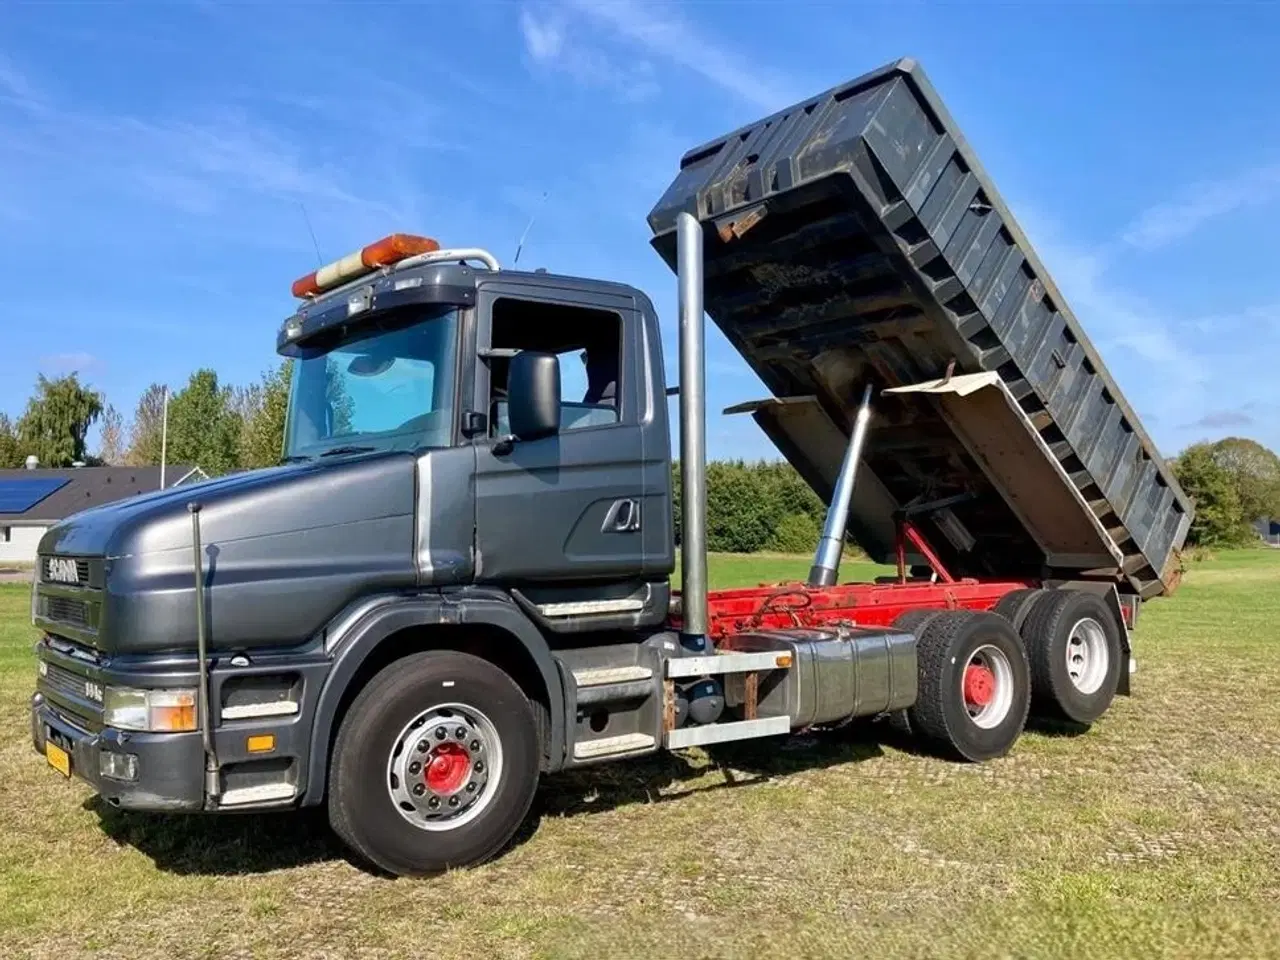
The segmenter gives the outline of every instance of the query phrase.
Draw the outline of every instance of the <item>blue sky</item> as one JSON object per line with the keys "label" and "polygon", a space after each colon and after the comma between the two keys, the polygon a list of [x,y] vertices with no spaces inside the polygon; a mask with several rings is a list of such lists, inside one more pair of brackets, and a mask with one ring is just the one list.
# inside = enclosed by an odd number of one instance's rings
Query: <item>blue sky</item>
{"label": "blue sky", "polygon": [[[559,0],[474,3],[11,3],[0,6],[0,257],[8,283],[0,323],[0,411],[19,414],[37,373],[78,371],[126,414],[151,380],[181,385],[196,366],[212,365],[226,381],[248,382],[273,363],[274,330],[291,309],[288,284],[317,265],[307,217],[328,260],[395,230],[428,233],[451,245],[484,245],[509,261],[525,224],[537,214],[520,264],[622,280],[647,290],[660,308],[673,357],[674,280],[649,247],[645,218],[687,148],[903,55],[919,58],[1126,393],[1167,454],[1194,440],[1236,433],[1280,447],[1280,117],[1273,100],[1280,87],[1280,6],[1270,4],[820,3]],[[712,327],[709,362],[710,410],[765,394],[758,382]],[[772,455],[750,419],[714,417],[708,428],[711,455]]]}

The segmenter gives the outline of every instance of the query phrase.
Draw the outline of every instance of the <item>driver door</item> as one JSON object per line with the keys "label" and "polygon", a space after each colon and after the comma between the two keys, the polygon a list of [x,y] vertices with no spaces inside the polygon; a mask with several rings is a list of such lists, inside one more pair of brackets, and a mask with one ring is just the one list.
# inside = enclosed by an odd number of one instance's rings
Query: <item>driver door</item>
{"label": "driver door", "polygon": [[[599,292],[513,284],[488,286],[478,303],[480,355],[491,354],[481,365],[476,401],[491,409],[489,436],[476,439],[476,576],[479,581],[562,583],[648,579],[656,565],[649,543],[654,531],[661,534],[668,488],[656,485],[653,471],[646,469],[646,454],[661,456],[664,474],[666,451],[646,451],[646,431],[640,421],[641,400],[638,317],[629,298],[603,298]],[[505,371],[502,355],[522,348],[556,352],[561,361],[562,399],[561,432],[535,441],[502,444]],[[583,346],[598,359],[603,351],[616,350],[618,380],[611,400],[592,403],[582,367]]]}

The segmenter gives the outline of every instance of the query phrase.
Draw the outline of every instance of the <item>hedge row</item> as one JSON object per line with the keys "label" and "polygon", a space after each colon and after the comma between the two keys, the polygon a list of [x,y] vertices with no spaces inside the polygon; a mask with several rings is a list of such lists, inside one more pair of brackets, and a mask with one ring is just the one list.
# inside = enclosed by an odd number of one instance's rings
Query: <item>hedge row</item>
{"label": "hedge row", "polygon": [[[716,552],[749,553],[765,550],[790,553],[809,553],[816,547],[825,514],[825,506],[788,463],[776,462],[714,461],[708,464],[707,491],[708,549]],[[673,484],[676,537],[679,543],[681,527],[679,463],[673,465]]]}

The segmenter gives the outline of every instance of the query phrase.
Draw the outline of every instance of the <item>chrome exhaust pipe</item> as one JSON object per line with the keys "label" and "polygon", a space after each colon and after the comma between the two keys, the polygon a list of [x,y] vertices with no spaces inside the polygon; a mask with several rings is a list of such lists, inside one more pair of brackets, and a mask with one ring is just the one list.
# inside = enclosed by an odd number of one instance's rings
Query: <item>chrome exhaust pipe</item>
{"label": "chrome exhaust pipe", "polygon": [[681,504],[681,601],[682,631],[689,646],[701,650],[707,645],[708,617],[706,529],[705,375],[705,325],[703,311],[703,234],[700,222],[686,211],[677,216],[678,308],[679,321]]}
{"label": "chrome exhaust pipe", "polygon": [[837,582],[849,512],[858,467],[870,420],[872,387],[868,384],[864,389],[862,400],[856,416],[851,436],[834,489],[808,581],[809,586],[816,587],[834,586]]}

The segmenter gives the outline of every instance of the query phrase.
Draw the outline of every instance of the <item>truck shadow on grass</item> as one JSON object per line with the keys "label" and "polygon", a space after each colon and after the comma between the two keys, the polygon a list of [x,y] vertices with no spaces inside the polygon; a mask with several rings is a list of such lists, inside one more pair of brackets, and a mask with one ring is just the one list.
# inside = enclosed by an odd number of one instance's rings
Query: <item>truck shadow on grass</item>
{"label": "truck shadow on grass", "polygon": [[854,724],[839,730],[769,739],[732,742],[702,749],[709,762],[695,756],[661,753],[628,763],[608,764],[569,772],[543,780],[536,809],[541,815],[562,817],[596,813],[631,805],[677,802],[699,793],[750,788],[787,775],[872,759],[883,755],[882,743],[888,743],[883,727],[872,728],[870,724]]}
{"label": "truck shadow on grass", "polygon": [[[542,818],[598,814],[625,806],[679,801],[698,793],[749,788],[787,775],[881,757],[883,726],[853,725],[842,730],[772,741],[748,741],[718,745],[706,751],[705,758],[664,753],[625,763],[605,764],[543,778],[532,809],[510,846],[519,846],[536,835]],[[95,796],[86,801],[84,807],[98,816],[101,829],[115,842],[131,846],[152,860],[159,870],[180,875],[244,876],[344,859],[366,872],[377,872],[356,861],[330,831],[323,807],[291,812],[218,816],[141,814],[116,809]]]}
{"label": "truck shadow on grass", "polygon": [[348,852],[330,831],[323,807],[288,812],[231,814],[223,816],[147,814],[118,810],[95,796],[86,801],[84,807],[98,816],[102,830],[115,842],[133,847],[153,861],[158,869],[175,874],[230,876],[255,874],[348,858]]}

